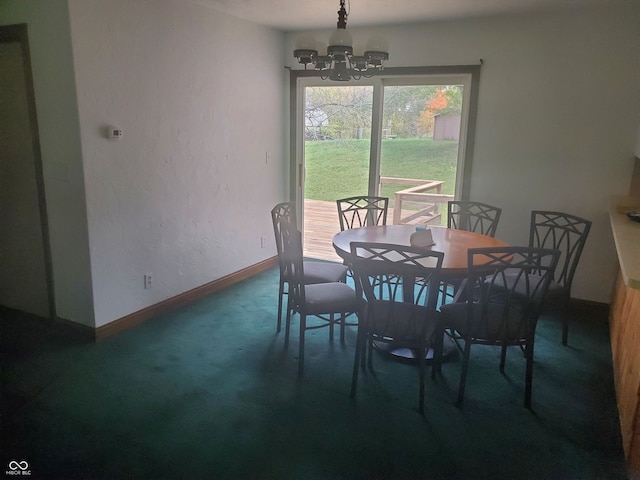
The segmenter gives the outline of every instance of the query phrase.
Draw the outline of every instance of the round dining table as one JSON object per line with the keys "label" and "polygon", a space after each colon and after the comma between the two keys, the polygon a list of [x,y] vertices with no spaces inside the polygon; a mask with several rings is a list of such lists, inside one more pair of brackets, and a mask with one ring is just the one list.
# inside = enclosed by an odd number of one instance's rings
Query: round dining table
{"label": "round dining table", "polygon": [[[466,274],[467,266],[467,252],[469,248],[478,248],[508,246],[508,244],[498,239],[477,233],[448,228],[443,226],[430,226],[434,244],[425,248],[444,253],[442,268],[443,275],[450,276],[462,277]],[[350,255],[350,242],[363,242],[396,244],[410,246],[410,236],[417,230],[414,225],[404,224],[402,225],[392,225],[372,226],[350,229],[339,232],[333,238],[333,245],[336,252],[340,257],[346,260]]]}
{"label": "round dining table", "polygon": [[[466,276],[468,259],[467,254],[468,248],[478,248],[508,246],[508,244],[498,239],[477,233],[448,228],[443,226],[430,226],[434,244],[425,248],[444,253],[441,271],[443,277],[451,279],[462,279]],[[333,237],[333,245],[336,252],[339,256],[348,262],[352,242],[362,242],[396,244],[410,246],[410,236],[417,230],[414,225],[404,224],[402,225],[388,225],[363,227],[345,230],[338,233]],[[375,345],[398,359],[414,359],[413,350],[401,347],[388,348],[387,344]],[[456,348],[455,343],[451,339],[443,345],[443,355],[446,357],[455,352]],[[434,352],[430,348],[426,356],[427,360],[431,360]],[[449,338],[445,335],[445,340]]]}

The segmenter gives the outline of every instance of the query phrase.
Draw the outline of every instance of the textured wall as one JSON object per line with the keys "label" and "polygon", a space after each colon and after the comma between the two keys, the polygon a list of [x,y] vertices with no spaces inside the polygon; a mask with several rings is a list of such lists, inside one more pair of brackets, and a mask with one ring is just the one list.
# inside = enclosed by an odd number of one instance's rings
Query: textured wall
{"label": "textured wall", "polygon": [[[68,0],[39,0],[5,0],[0,3],[0,24],[28,22],[50,227],[57,315],[83,324],[99,326],[274,255],[269,208],[286,196],[286,72],[281,65],[292,65],[293,34],[285,44],[282,34],[179,0]],[[615,253],[605,214],[610,195],[627,193],[633,163],[632,148],[640,117],[640,28],[637,10],[610,9],[554,15],[520,16],[383,28],[390,42],[391,66],[431,65],[475,63],[483,57],[478,123],[471,189],[473,198],[505,207],[499,235],[512,243],[524,242],[531,208],[558,208],[591,218],[595,224],[573,287],[575,297],[608,302],[616,266]],[[125,137],[116,142],[105,139],[105,126],[122,127]],[[144,290],[143,274],[153,273],[154,286]],[[260,236],[267,238],[267,248],[260,248]],[[355,38],[367,30],[351,29]]]}
{"label": "textured wall", "polygon": [[[504,207],[497,235],[511,243],[527,243],[530,211],[534,209],[562,210],[591,219],[594,224],[574,281],[573,295],[578,298],[609,303],[617,266],[617,260],[607,214],[610,196],[628,193],[632,169],[634,137],[640,117],[640,4],[631,2],[628,7],[570,11],[566,13],[507,16],[454,22],[408,25],[401,28],[351,29],[355,41],[382,32],[389,41],[390,57],[389,66],[407,66],[477,64],[482,57],[477,128],[470,190],[471,198]],[[299,69],[291,53],[297,33],[287,37],[287,64]],[[330,37],[328,32],[315,32],[316,39]]]}
{"label": "textured wall", "polygon": [[[187,2],[175,0],[71,0],[69,4],[84,163],[96,327],[276,255],[269,212],[273,204],[284,199],[284,87],[283,34]],[[120,140],[109,140],[104,133],[107,126],[122,128],[124,135]],[[152,273],[152,288],[144,290],[143,275]],[[261,248],[261,235],[267,239],[266,248]]]}

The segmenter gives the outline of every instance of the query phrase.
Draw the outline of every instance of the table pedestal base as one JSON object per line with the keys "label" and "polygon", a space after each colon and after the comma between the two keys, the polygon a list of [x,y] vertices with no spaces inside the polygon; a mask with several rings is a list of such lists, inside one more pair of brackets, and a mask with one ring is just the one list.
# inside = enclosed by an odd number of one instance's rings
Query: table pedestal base
{"label": "table pedestal base", "polygon": [[[415,353],[412,349],[404,347],[391,345],[387,343],[374,341],[373,346],[379,351],[391,355],[391,356],[400,360],[408,360],[413,361],[415,358]],[[453,356],[458,349],[454,341],[447,335],[445,334],[443,344],[443,361]],[[430,362],[433,358],[433,351],[430,347],[426,352],[425,361]]]}

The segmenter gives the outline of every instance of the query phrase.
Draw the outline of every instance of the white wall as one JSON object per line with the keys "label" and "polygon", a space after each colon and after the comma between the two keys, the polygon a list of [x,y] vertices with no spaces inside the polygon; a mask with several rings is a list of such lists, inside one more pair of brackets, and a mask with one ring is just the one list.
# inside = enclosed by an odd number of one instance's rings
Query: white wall
{"label": "white wall", "polygon": [[[284,199],[286,191],[284,93],[284,34],[180,0],[68,0],[82,142],[96,327],[276,255],[269,212],[274,204]],[[124,131],[123,139],[115,141],[105,138],[105,127],[114,125]],[[144,290],[143,275],[152,273],[153,288]],[[261,248],[260,236],[267,238],[267,248]]]}
{"label": "white wall", "polygon": [[[370,29],[350,29],[353,38],[363,41],[374,33],[383,33],[389,41],[390,56],[389,67],[411,66],[475,64],[482,58],[478,117],[471,184],[471,198],[504,207],[497,236],[513,244],[527,243],[530,211],[535,208],[565,211],[593,220],[593,227],[574,280],[573,297],[609,303],[618,261],[606,213],[611,195],[628,193],[632,169],[634,137],[640,118],[640,7],[631,4],[627,7],[550,14],[505,16],[473,20]],[[300,33],[287,35],[287,64],[299,69],[291,52]],[[314,33],[317,40],[329,38],[330,30]]]}
{"label": "white wall", "polygon": [[[50,227],[57,316],[97,327],[274,255],[269,213],[271,206],[286,197],[286,72],[281,65],[295,66],[291,53],[296,36],[282,34],[179,0],[68,0],[34,0],[3,0],[0,4],[0,24],[28,23]],[[559,208],[594,220],[594,227],[574,284],[574,297],[607,302],[616,266],[615,252],[606,216],[609,195],[627,192],[631,173],[633,138],[640,120],[640,38],[639,11],[629,8],[533,16],[520,16],[375,29],[385,33],[390,42],[391,66],[469,64],[483,57],[478,123],[471,194],[476,199],[504,206],[499,235],[510,243],[525,242],[531,208]],[[106,125],[122,127],[125,137],[115,143],[103,137]],[[144,291],[143,274],[153,273],[154,286]],[[351,29],[355,38],[370,31]],[[260,249],[260,236],[267,238],[268,246]],[[271,162],[265,165],[265,152],[271,153]]]}
{"label": "white wall", "polygon": [[81,152],[67,4],[66,0],[3,0],[0,4],[0,25],[27,23],[43,167],[53,269],[56,316],[90,326],[94,325],[85,203]]}

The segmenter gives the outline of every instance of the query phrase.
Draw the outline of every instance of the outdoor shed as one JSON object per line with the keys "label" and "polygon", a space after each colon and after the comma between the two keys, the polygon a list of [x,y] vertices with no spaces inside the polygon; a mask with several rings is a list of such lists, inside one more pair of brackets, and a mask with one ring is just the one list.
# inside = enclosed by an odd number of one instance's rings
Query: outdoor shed
{"label": "outdoor shed", "polygon": [[460,121],[461,119],[460,114],[440,114],[434,115],[434,121],[433,140],[452,140],[456,141],[459,140],[460,128]]}

